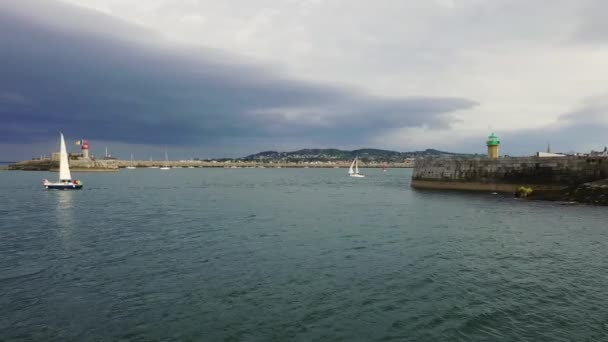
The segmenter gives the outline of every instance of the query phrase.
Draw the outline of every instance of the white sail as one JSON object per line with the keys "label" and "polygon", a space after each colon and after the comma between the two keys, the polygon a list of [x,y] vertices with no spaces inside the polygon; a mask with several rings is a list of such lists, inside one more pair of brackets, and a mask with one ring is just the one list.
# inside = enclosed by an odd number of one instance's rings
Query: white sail
{"label": "white sail", "polygon": [[63,135],[64,134],[60,133],[60,157],[59,180],[62,181],[71,181],[71,176],[69,168],[68,157],[67,151]]}
{"label": "white sail", "polygon": [[350,167],[349,171],[349,175],[350,177],[363,178],[366,176],[359,173],[358,161],[358,157],[356,157],[353,161]]}

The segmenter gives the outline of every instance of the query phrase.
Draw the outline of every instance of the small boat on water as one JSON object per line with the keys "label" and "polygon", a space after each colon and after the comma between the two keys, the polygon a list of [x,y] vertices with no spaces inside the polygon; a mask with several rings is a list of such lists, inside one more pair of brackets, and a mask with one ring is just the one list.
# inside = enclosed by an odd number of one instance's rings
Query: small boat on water
{"label": "small boat on water", "polygon": [[170,170],[170,167],[168,165],[168,155],[166,149],[165,150],[165,165],[162,167],[160,167],[160,170]]}
{"label": "small boat on water", "polygon": [[129,169],[136,169],[136,168],[133,164],[133,154],[131,154],[131,158],[130,165],[125,168]]}
{"label": "small boat on water", "polygon": [[83,185],[81,181],[77,180],[72,181],[69,166],[68,156],[66,147],[64,137],[62,133],[60,133],[60,154],[59,177],[59,182],[51,182],[45,179],[43,182],[44,189],[55,190],[77,190],[82,189]]}
{"label": "small boat on water", "polygon": [[350,177],[363,178],[366,176],[364,175],[359,173],[358,162],[358,157],[356,157],[350,166],[348,173]]}

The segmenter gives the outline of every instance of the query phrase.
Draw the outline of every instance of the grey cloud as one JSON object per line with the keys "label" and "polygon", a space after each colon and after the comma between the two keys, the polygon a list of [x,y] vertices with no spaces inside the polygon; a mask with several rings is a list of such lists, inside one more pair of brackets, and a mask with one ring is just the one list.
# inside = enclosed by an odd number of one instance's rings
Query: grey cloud
{"label": "grey cloud", "polygon": [[[191,49],[150,42],[151,34],[143,33],[146,39],[136,40],[139,29],[103,15],[65,5],[52,6],[46,2],[48,16],[43,19],[30,13],[39,10],[34,6],[0,6],[0,98],[0,142],[35,142],[49,139],[61,130],[72,136],[126,143],[188,145],[216,143],[224,139],[310,139],[337,144],[347,142],[354,133],[361,140],[390,128],[414,126],[445,127],[452,123],[451,112],[476,106],[476,102],[466,99],[445,97],[383,98],[366,94],[358,90],[285,78],[268,65],[252,65],[240,57],[209,49]],[[76,21],[74,27],[56,22],[70,23],[71,16],[83,16],[99,27],[86,29],[82,20]],[[119,39],[114,28],[125,28],[129,39]]]}
{"label": "grey cloud", "polygon": [[571,38],[571,42],[587,44],[603,44],[608,43],[608,22],[606,19],[606,13],[608,13],[608,3],[602,0],[589,0],[584,2],[581,10],[577,13],[579,18],[576,29]]}
{"label": "grey cloud", "polygon": [[608,95],[598,95],[586,99],[576,108],[569,112],[562,114],[555,125],[540,129],[533,129],[515,132],[506,132],[501,137],[503,151],[508,154],[519,155],[531,155],[538,151],[544,151],[549,143],[554,152],[587,152],[591,149],[599,150],[608,144],[606,133],[608,129]]}

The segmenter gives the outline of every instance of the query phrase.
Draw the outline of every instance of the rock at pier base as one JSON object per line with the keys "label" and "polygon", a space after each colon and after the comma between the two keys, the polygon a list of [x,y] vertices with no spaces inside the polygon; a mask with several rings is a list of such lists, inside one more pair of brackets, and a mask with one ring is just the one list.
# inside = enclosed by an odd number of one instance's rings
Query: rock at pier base
{"label": "rock at pier base", "polygon": [[589,182],[574,186],[572,186],[560,191],[535,191],[527,198],[535,200],[542,200],[568,202],[574,202],[597,205],[608,206],[608,179],[593,182]]}
{"label": "rock at pier base", "polygon": [[530,187],[522,186],[518,188],[515,193],[515,197],[522,198],[526,198],[530,196],[533,192],[533,189]]}

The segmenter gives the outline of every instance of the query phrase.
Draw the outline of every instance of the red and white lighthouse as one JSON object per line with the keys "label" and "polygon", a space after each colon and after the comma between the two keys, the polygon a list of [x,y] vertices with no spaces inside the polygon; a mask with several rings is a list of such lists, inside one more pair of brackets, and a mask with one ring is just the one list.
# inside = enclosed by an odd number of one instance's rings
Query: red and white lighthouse
{"label": "red and white lighthouse", "polygon": [[90,159],[89,152],[89,144],[87,140],[82,140],[81,148],[82,156],[83,159]]}

